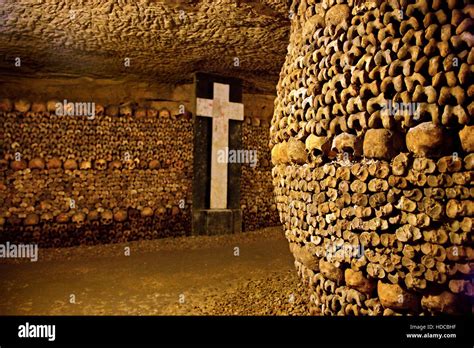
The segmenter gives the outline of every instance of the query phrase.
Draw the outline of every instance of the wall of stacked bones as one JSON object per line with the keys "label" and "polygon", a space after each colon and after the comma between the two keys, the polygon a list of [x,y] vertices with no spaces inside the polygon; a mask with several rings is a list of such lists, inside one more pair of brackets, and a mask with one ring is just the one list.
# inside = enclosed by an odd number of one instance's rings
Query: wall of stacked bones
{"label": "wall of stacked bones", "polygon": [[242,165],[241,190],[241,205],[243,216],[243,230],[248,231],[269,226],[275,226],[280,225],[279,217],[277,211],[274,199],[271,170],[271,158],[268,146],[269,142],[269,121],[253,117],[246,117],[242,127],[242,142],[244,150],[257,151],[258,163],[253,167],[247,164]]}
{"label": "wall of stacked bones", "polygon": [[[277,205],[299,274],[310,290],[313,312],[325,315],[379,315],[460,313],[472,311],[474,291],[473,277],[474,267],[473,231],[474,205],[473,169],[474,165],[473,87],[474,57],[474,6],[460,0],[336,1],[295,0],[292,5],[292,31],[285,64],[281,72],[271,129],[273,176]],[[389,105],[419,103],[418,113],[389,111]]]}
{"label": "wall of stacked bones", "polygon": [[[3,99],[0,103],[1,132],[0,189],[0,240],[14,242],[35,242],[44,247],[105,243],[191,234],[193,123],[190,113],[174,115],[164,108],[121,106],[107,106],[95,105],[96,116],[92,118],[85,116],[56,116],[56,101],[43,102]],[[243,168],[244,179],[241,186],[245,226],[249,229],[263,224],[256,213],[269,216],[272,201],[271,170],[268,157],[265,165],[249,170]],[[244,147],[255,148],[261,153],[268,152],[268,122],[265,127],[254,125],[259,122],[247,119],[242,130],[247,136],[243,142]],[[275,205],[271,217],[262,225],[279,224]],[[256,183],[259,177],[267,178],[266,186]],[[267,140],[263,141],[252,139],[260,136]],[[254,204],[261,204],[255,212]]]}

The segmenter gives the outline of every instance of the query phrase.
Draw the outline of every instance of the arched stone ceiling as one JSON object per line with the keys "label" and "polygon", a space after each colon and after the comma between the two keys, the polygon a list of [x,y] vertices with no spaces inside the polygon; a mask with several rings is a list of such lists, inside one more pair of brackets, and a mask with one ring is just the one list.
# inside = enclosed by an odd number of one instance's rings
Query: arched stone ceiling
{"label": "arched stone ceiling", "polygon": [[[249,1],[213,0],[161,0],[0,0],[0,74],[45,77],[60,76],[106,78],[134,78],[171,83],[190,81],[194,71],[206,71],[243,78],[246,89],[273,93],[285,57],[288,40],[289,24],[287,2],[283,0],[253,0]],[[16,57],[21,58],[21,67],[15,67]],[[127,57],[131,63],[126,67]]]}

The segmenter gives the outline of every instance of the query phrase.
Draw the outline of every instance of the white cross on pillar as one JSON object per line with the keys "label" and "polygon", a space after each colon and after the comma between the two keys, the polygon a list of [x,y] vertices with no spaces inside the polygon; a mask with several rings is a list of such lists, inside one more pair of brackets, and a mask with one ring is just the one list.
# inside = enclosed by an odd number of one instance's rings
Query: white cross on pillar
{"label": "white cross on pillar", "polygon": [[244,107],[242,103],[229,102],[229,94],[230,86],[226,84],[213,83],[213,92],[214,96],[212,100],[210,99],[197,98],[196,111],[196,116],[212,117],[212,133],[211,176],[210,209],[227,209],[227,193],[228,167],[227,163],[218,163],[218,151],[228,149],[229,137],[229,119],[243,121],[244,117]]}

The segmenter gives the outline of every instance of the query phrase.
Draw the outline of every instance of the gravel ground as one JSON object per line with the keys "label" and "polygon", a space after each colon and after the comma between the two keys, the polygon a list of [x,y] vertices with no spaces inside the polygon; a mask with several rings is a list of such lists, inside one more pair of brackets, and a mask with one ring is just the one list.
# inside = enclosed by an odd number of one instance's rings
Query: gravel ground
{"label": "gravel ground", "polygon": [[[27,262],[23,260],[0,260],[0,315],[306,315],[309,311],[306,305],[308,297],[299,282],[288,245],[281,228],[268,228],[258,231],[232,235],[171,238],[158,240],[116,244],[55,249],[40,249],[39,262]],[[124,256],[124,248],[130,248],[131,256]],[[73,293],[76,301],[71,303],[70,298]],[[236,246],[239,250],[239,255],[235,255]]]}
{"label": "gravel ground", "polygon": [[[214,248],[252,243],[264,240],[281,240],[284,235],[284,230],[280,227],[269,227],[254,231],[237,234],[206,236],[188,236],[182,237],[135,241],[123,243],[110,244],[86,246],[77,246],[65,248],[39,248],[39,261],[66,261],[90,259],[94,257],[100,258],[105,257],[113,257],[119,254],[123,253],[125,247],[129,247],[133,252],[143,254],[164,251],[184,251]],[[24,259],[0,259],[0,264],[30,263]]]}
{"label": "gravel ground", "polygon": [[292,271],[287,271],[272,274],[262,279],[251,279],[246,281],[234,291],[229,292],[222,295],[214,295],[207,300],[202,306],[198,306],[193,310],[199,315],[246,315],[253,316],[282,315],[301,316],[310,314],[307,306],[308,300],[308,296],[304,288],[297,277],[296,272]]}

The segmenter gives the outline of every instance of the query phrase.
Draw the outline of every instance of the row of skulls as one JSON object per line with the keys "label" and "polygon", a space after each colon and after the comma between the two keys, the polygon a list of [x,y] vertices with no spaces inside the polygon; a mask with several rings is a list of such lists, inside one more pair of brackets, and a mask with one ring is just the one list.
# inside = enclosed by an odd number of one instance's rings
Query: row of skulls
{"label": "row of skulls", "polygon": [[122,161],[116,160],[112,161],[108,161],[104,159],[100,159],[93,161],[81,161],[79,162],[74,159],[68,159],[63,162],[58,158],[52,158],[46,161],[44,159],[36,157],[27,162],[27,161],[20,159],[16,160],[13,156],[6,156],[6,158],[0,161],[0,169],[5,170],[9,167],[15,171],[24,170],[28,168],[41,170],[46,169],[53,169],[76,170],[78,169],[83,170],[94,169],[103,171],[107,169],[114,170],[119,170],[124,169],[131,170],[137,168],[145,169],[145,168],[154,170],[170,166],[173,162],[177,169],[184,169],[184,161],[173,161],[169,160],[164,163],[158,160],[152,160],[147,163],[141,163],[139,158],[129,159]]}
{"label": "row of skulls", "polygon": [[[168,108],[164,107],[158,109],[151,107],[139,107],[135,106],[131,103],[126,103],[122,105],[111,105],[105,106],[99,103],[94,103],[94,115],[103,116],[101,115],[116,116],[134,116],[140,118],[146,117],[151,118],[159,117],[162,118],[167,118],[175,116]],[[64,102],[57,100],[51,100],[47,102],[31,102],[25,99],[19,99],[13,100],[6,98],[2,98],[0,101],[0,112],[10,112],[15,111],[29,115],[49,113],[56,113],[58,109],[58,105],[60,105]],[[66,103],[63,112],[65,114],[74,113],[75,103]],[[184,105],[178,109],[178,115],[182,115],[188,118],[192,116],[191,112],[187,110]]]}
{"label": "row of skulls", "polygon": [[[117,209],[113,211],[108,209],[98,208],[99,209],[88,211],[87,213],[83,211],[72,211],[68,213],[62,212],[55,216],[52,212],[46,212],[40,215],[33,213],[27,214],[24,220],[24,226],[33,226],[37,225],[41,222],[50,223],[54,222],[62,224],[73,222],[77,227],[81,227],[85,224],[97,221],[104,225],[109,225],[115,222],[124,222],[128,220],[130,216],[126,209]],[[149,218],[155,216],[164,216],[167,212],[166,208],[162,207],[154,210],[152,207],[143,207],[139,212],[141,218]],[[179,214],[180,210],[176,205],[171,210],[171,215],[175,216]],[[5,218],[0,216],[0,226],[5,225]]]}

